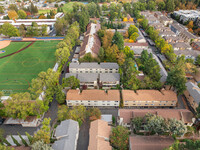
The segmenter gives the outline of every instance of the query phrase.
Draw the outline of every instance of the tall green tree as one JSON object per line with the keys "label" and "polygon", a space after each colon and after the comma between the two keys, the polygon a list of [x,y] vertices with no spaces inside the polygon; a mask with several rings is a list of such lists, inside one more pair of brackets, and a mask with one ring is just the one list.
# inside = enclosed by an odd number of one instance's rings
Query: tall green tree
{"label": "tall green tree", "polygon": [[0,30],[2,34],[6,35],[5,36],[13,37],[17,37],[21,34],[19,34],[19,30],[15,27],[7,22],[3,24]]}
{"label": "tall green tree", "polygon": [[53,150],[50,146],[50,145],[44,143],[44,141],[40,140],[42,141],[37,141],[33,144],[31,145],[31,149],[34,150]]}
{"label": "tall green tree", "polygon": [[20,9],[17,13],[20,19],[25,19],[27,15],[25,11],[21,9],[21,11]]}
{"label": "tall green tree", "polygon": [[173,12],[175,9],[175,5],[174,0],[167,0],[166,6],[166,10],[169,12]]}
{"label": "tall green tree", "polygon": [[112,39],[112,44],[116,44],[119,50],[123,50],[124,48],[124,42],[123,35],[122,35],[117,31],[116,31]]}
{"label": "tall green tree", "polygon": [[70,87],[71,89],[75,89],[79,87],[80,86],[80,82],[76,77],[72,76],[71,77],[65,78],[63,78],[63,81],[62,86],[65,87]]}
{"label": "tall green tree", "polygon": [[128,129],[124,128],[126,127],[120,126],[116,126],[118,127],[112,128],[112,131],[110,137],[110,141],[112,146],[117,149],[124,150],[128,149],[129,137],[129,133]]}

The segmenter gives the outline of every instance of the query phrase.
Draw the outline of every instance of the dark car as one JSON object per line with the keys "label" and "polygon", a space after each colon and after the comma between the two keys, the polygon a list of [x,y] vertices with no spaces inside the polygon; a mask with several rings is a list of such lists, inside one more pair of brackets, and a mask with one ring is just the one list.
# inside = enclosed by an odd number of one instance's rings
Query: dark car
{"label": "dark car", "polygon": [[0,119],[0,125],[2,125],[5,120],[5,118],[4,120],[1,116]]}

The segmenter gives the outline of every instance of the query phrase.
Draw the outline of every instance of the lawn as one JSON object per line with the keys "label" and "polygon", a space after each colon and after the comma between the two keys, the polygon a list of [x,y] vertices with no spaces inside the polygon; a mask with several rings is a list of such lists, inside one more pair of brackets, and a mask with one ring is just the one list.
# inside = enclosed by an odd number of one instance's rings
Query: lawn
{"label": "lawn", "polygon": [[47,9],[45,10],[38,10],[39,15],[40,14],[44,13],[42,14],[50,13],[50,10],[56,10],[57,13],[57,10],[55,9]]}
{"label": "lawn", "polygon": [[[31,80],[37,76],[41,71],[45,71],[49,68],[53,68],[55,64],[55,58],[54,54],[56,49],[56,46],[59,41],[38,41],[26,49],[20,52],[10,56],[0,59],[0,91],[3,91],[2,90],[8,95],[11,93],[22,92],[26,92],[29,86],[30,86]],[[10,47],[14,47],[15,43],[17,45],[19,47],[14,50],[16,51],[20,49],[29,43],[30,45],[30,42],[14,42],[7,47],[3,49],[6,49]],[[21,43],[21,47],[17,44]]]}
{"label": "lawn", "polygon": [[0,54],[0,57],[10,54],[19,50],[25,47],[31,43],[32,42],[11,42],[10,45],[2,49],[0,49],[0,51],[5,51],[5,52]]}
{"label": "lawn", "polygon": [[67,12],[72,12],[73,10],[73,4],[75,3],[84,4],[81,2],[70,2],[65,4],[64,4],[63,8],[62,6],[64,12],[66,13]]}

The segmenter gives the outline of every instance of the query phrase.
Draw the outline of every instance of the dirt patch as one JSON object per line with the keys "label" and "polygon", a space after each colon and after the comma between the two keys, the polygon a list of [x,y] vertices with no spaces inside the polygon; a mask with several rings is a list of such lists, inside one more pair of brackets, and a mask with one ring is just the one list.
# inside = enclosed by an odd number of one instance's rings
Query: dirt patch
{"label": "dirt patch", "polygon": [[4,41],[0,41],[0,49],[2,49],[8,46],[8,44],[9,46],[11,41],[10,40],[6,40]]}

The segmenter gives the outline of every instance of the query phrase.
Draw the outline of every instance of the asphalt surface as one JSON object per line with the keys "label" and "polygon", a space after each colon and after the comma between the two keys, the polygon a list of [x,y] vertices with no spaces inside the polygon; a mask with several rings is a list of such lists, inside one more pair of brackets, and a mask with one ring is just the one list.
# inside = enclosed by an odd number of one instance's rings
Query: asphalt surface
{"label": "asphalt surface", "polygon": [[81,125],[79,132],[79,136],[77,144],[77,150],[86,150],[88,149],[89,141],[89,134],[90,122],[91,121],[87,120]]}

